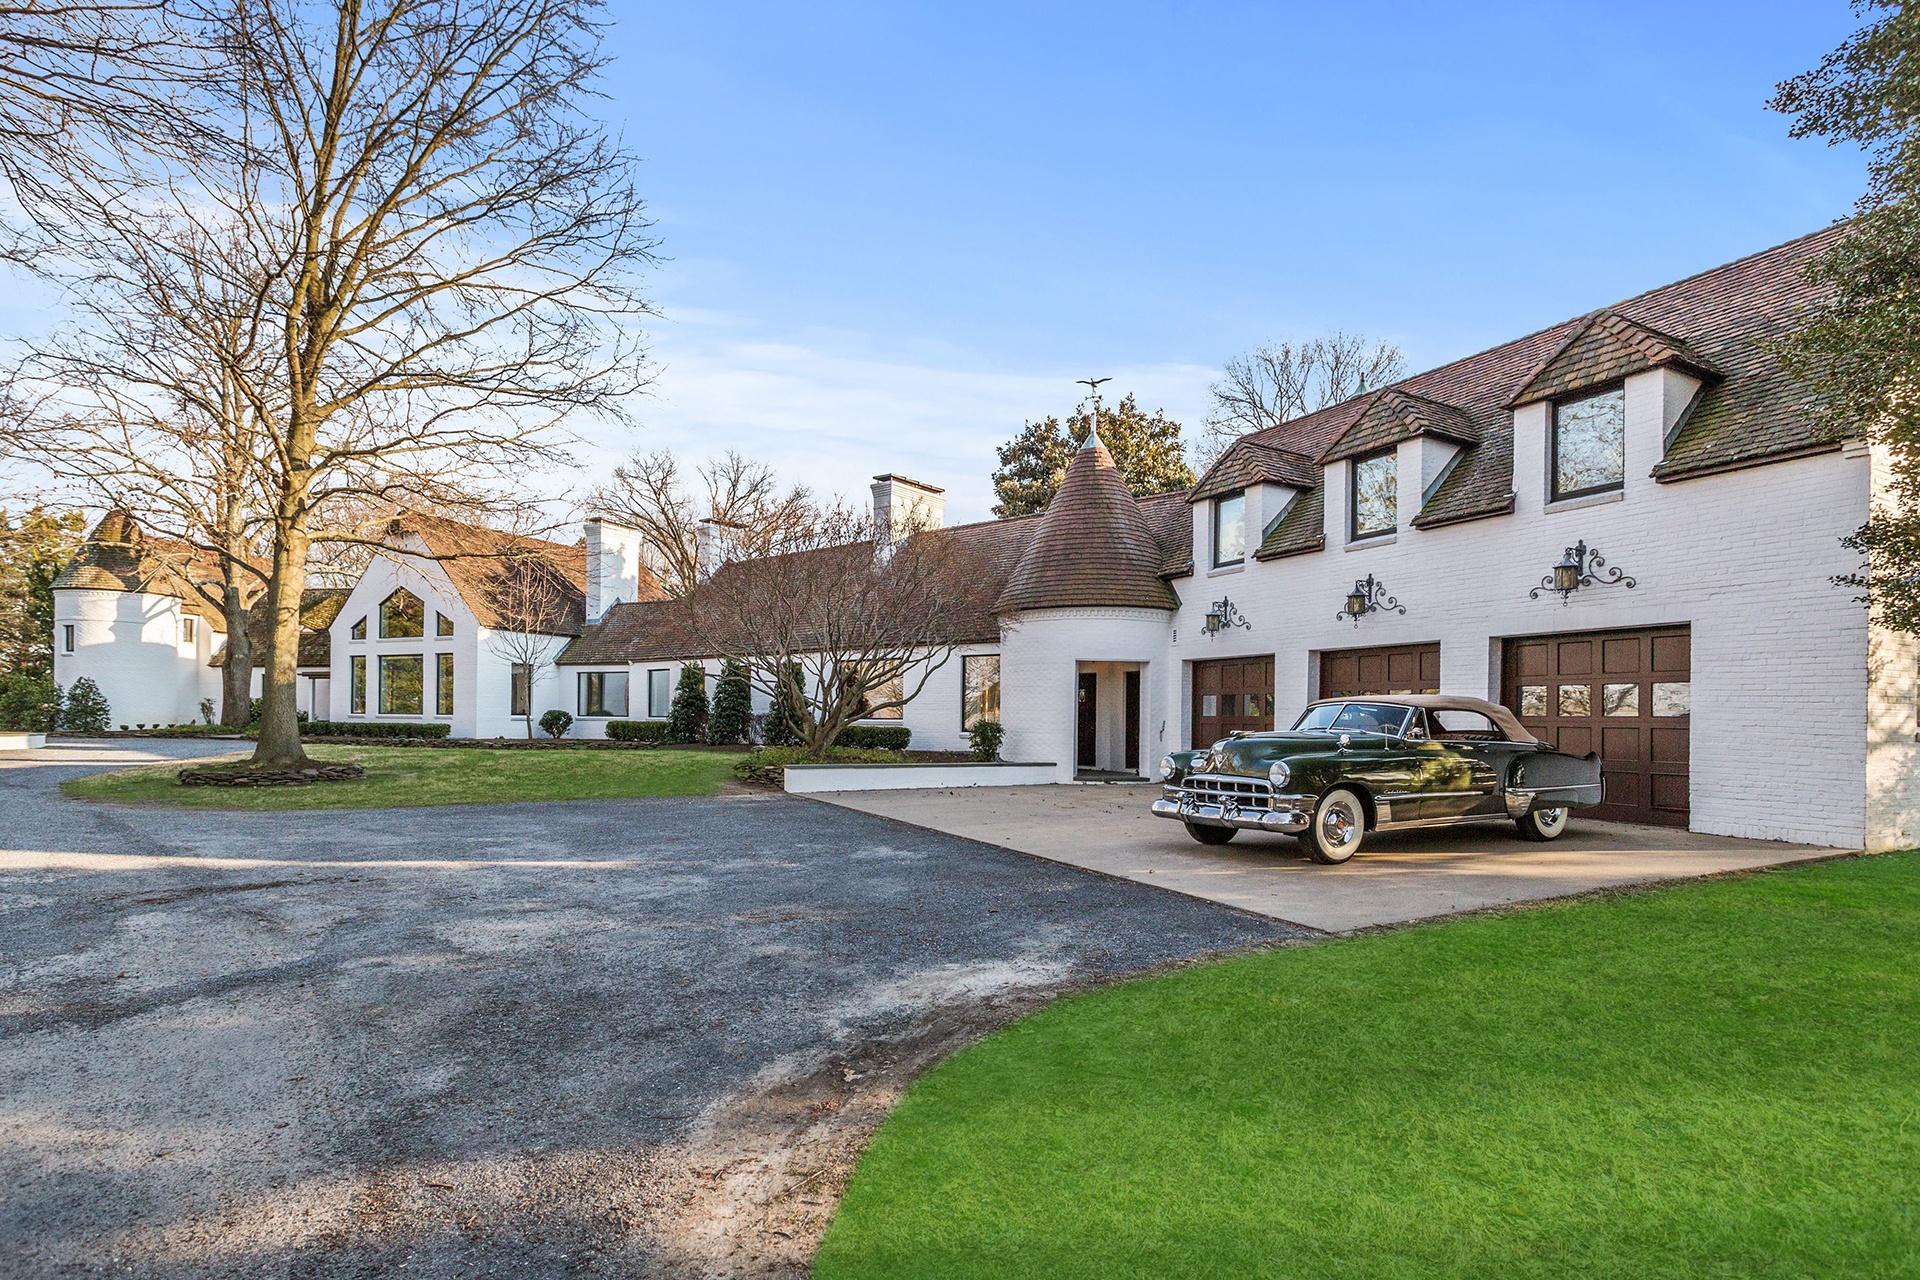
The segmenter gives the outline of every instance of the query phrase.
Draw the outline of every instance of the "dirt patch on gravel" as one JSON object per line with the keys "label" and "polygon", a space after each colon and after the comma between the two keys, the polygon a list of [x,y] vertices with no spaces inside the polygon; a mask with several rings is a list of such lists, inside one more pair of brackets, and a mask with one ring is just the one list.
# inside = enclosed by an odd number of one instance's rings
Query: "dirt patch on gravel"
{"label": "dirt patch on gravel", "polygon": [[721,1103],[687,1142],[657,1153],[647,1181],[654,1201],[644,1223],[654,1250],[646,1275],[711,1280],[787,1280],[804,1276],[857,1160],[877,1128],[920,1074],[960,1049],[1080,985],[1065,983],[1026,988],[940,1009],[901,1038],[861,1043],[801,1075],[787,1078]]}

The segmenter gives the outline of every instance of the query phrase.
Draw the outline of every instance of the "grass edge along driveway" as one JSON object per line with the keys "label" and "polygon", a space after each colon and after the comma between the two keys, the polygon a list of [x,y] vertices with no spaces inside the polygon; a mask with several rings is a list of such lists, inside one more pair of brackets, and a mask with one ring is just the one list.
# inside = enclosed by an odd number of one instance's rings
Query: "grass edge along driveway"
{"label": "grass edge along driveway", "polygon": [[670,749],[607,751],[309,745],[308,752],[316,761],[360,763],[368,775],[360,780],[295,787],[248,789],[178,786],[179,769],[213,760],[179,761],[90,775],[63,783],[63,793],[75,798],[126,803],[158,803],[187,808],[262,811],[408,807],[455,804],[713,795],[729,780],[737,752]]}
{"label": "grass edge along driveway", "polygon": [[1423,926],[1241,957],[1068,999],[972,1047],[920,1080],[882,1129],[860,1164],[815,1263],[816,1280],[929,1277],[1920,1277],[1920,858],[1911,853],[1855,859]]}

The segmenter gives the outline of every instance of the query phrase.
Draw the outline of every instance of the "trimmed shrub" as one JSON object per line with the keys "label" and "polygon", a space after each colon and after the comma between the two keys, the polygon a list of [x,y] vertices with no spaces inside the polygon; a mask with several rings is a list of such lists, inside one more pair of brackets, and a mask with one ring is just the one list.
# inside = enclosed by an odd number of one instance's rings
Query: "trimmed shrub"
{"label": "trimmed shrub", "polygon": [[610,740],[627,742],[664,743],[668,741],[669,724],[665,721],[630,721],[617,720],[606,723],[605,736]]}
{"label": "trimmed shrub", "polygon": [[729,660],[723,664],[715,686],[708,728],[708,741],[717,744],[731,744],[747,740],[752,715],[749,674],[746,665],[736,660]]}
{"label": "trimmed shrub", "polygon": [[977,721],[968,733],[973,757],[976,761],[989,762],[997,760],[1004,740],[1004,728],[999,721],[983,718]]}
{"label": "trimmed shrub", "polygon": [[703,668],[697,665],[682,666],[669,714],[669,739],[676,743],[697,743],[705,740],[709,719],[709,704],[706,689],[706,674]]}
{"label": "trimmed shrub", "polygon": [[34,732],[49,732],[59,724],[62,696],[50,673],[35,675],[23,671],[0,678],[0,729]]}
{"label": "trimmed shrub", "polygon": [[109,703],[95,682],[87,677],[80,677],[67,693],[60,719],[61,726],[68,732],[87,734],[106,733],[109,728],[111,713]]}
{"label": "trimmed shrub", "polygon": [[249,702],[249,725],[257,725],[263,716],[264,698],[252,698]]}
{"label": "trimmed shrub", "polygon": [[302,728],[302,737],[338,737],[443,739],[449,736],[450,726],[444,723],[365,722],[308,721]]}
{"label": "trimmed shrub", "polygon": [[836,740],[834,746],[858,750],[872,750],[905,751],[910,744],[911,730],[903,726],[878,726],[856,725],[843,729]]}
{"label": "trimmed shrub", "polygon": [[564,737],[573,724],[573,716],[560,708],[551,708],[540,717],[539,726],[550,738],[557,739]]}
{"label": "trimmed shrub", "polygon": [[782,678],[778,681],[770,710],[764,721],[763,740],[767,746],[792,746],[800,743],[804,721],[803,697],[805,676],[798,662],[788,662]]}

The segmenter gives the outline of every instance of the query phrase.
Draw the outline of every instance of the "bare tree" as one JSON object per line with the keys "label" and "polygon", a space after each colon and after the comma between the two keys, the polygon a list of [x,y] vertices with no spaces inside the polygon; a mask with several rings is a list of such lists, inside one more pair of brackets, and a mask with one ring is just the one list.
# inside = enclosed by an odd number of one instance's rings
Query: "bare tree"
{"label": "bare tree", "polygon": [[672,596],[687,596],[701,579],[698,524],[707,518],[729,528],[731,537],[764,544],[807,525],[814,515],[810,491],[799,485],[782,492],[769,465],[730,451],[697,467],[698,490],[684,479],[678,460],[670,450],[635,455],[614,470],[614,481],[591,494],[587,504],[590,511],[643,533],[647,566]]}
{"label": "bare tree", "polygon": [[259,370],[235,370],[263,432],[257,463],[272,548],[267,600],[272,619],[257,764],[277,766],[302,761],[295,711],[299,603],[314,545],[366,541],[338,509],[480,503],[523,486],[526,472],[565,458],[559,422],[572,412],[620,413],[622,397],[644,381],[635,318],[648,312],[633,278],[653,249],[627,155],[580,111],[602,65],[594,0],[197,0],[191,16],[200,43],[224,51],[223,76],[200,91],[206,109],[246,162],[207,163],[144,184],[101,208],[75,196],[62,209],[101,234],[181,256],[196,270],[221,271],[198,228],[234,228],[264,295],[274,357]]}
{"label": "bare tree", "polygon": [[[485,596],[492,609],[487,645],[491,653],[525,672],[524,715],[527,739],[533,739],[537,684],[568,638],[559,633],[569,597],[576,594],[550,558],[526,549],[506,554],[486,564]],[[522,672],[517,669],[513,674],[517,695]]]}
{"label": "bare tree", "polygon": [[1209,386],[1214,403],[1204,422],[1204,430],[1193,446],[1198,465],[1204,472],[1242,435],[1278,425],[1399,379],[1404,374],[1404,360],[1397,346],[1338,331],[1326,336],[1297,343],[1273,342],[1227,361],[1222,379]]}
{"label": "bare tree", "polygon": [[801,732],[805,750],[821,757],[851,721],[904,708],[953,655],[957,616],[970,605],[968,586],[975,578],[956,540],[937,530],[911,531],[890,539],[867,512],[837,506],[817,509],[785,529],[752,540],[690,597],[691,625],[702,649],[744,664],[755,687],[775,699],[783,682],[799,682],[786,692],[803,710]]}
{"label": "bare tree", "polygon": [[[178,577],[225,619],[228,639],[224,666],[222,722],[232,728],[248,724],[254,661],[248,625],[250,607],[265,588],[265,505],[260,464],[264,439],[263,406],[249,392],[264,385],[274,337],[263,310],[264,292],[236,258],[230,234],[222,244],[200,243],[192,253],[153,252],[141,237],[98,237],[85,255],[86,287],[74,290],[77,319],[49,339],[32,344],[8,383],[14,431],[27,454],[83,503],[129,510],[148,530],[203,554],[176,568]],[[219,273],[194,269],[220,260]]]}

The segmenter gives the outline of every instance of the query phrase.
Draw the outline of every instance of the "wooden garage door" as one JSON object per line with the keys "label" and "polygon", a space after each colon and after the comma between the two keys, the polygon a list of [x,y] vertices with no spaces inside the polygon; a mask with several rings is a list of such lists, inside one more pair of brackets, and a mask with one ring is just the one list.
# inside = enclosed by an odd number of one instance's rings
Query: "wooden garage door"
{"label": "wooden garage door", "polygon": [[1390,646],[1331,651],[1322,654],[1320,664],[1320,698],[1386,694],[1439,693],[1440,646],[1436,644]]}
{"label": "wooden garage door", "polygon": [[1270,656],[1194,662],[1193,667],[1193,747],[1207,746],[1235,731],[1265,731],[1274,728],[1274,658]]}
{"label": "wooden garage door", "polygon": [[1555,635],[1508,640],[1505,644],[1504,700],[1534,735],[1565,752],[1582,755],[1599,750],[1607,782],[1607,803],[1589,811],[1593,817],[1685,827],[1689,818],[1690,677],[1690,629],[1685,627],[1650,630]]}

